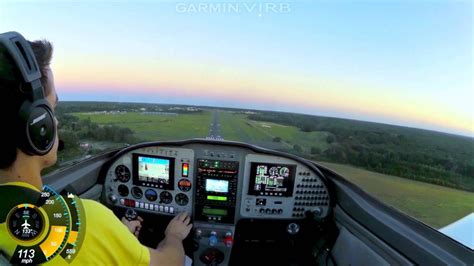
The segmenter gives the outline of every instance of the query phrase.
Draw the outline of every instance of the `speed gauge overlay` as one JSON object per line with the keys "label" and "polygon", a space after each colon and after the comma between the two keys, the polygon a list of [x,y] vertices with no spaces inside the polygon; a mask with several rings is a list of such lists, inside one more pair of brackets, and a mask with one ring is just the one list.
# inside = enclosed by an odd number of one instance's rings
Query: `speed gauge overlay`
{"label": "speed gauge overlay", "polygon": [[71,193],[65,191],[60,195],[46,185],[41,192],[27,187],[11,185],[0,186],[0,195],[4,196],[0,205],[0,250],[8,256],[12,264],[40,264],[52,261],[62,260],[68,263],[72,262],[81,247],[85,225],[85,218],[83,208],[80,199]]}

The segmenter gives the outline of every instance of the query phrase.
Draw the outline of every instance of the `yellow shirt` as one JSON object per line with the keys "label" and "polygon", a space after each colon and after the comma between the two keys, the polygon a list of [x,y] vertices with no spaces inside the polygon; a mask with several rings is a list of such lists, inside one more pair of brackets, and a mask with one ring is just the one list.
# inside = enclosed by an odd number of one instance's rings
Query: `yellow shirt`
{"label": "yellow shirt", "polygon": [[[43,265],[149,265],[150,261],[150,256],[148,248],[142,245],[138,240],[118,218],[113,213],[113,212],[103,205],[95,201],[82,199],[86,222],[86,226],[83,244],[71,264],[67,264],[59,255]],[[11,257],[11,248],[7,248],[1,245],[7,242],[5,238],[10,238],[6,230],[6,223],[0,224],[0,249]],[[29,184],[16,182],[14,183],[7,183],[2,185],[15,185],[30,188],[37,191],[37,189]]]}

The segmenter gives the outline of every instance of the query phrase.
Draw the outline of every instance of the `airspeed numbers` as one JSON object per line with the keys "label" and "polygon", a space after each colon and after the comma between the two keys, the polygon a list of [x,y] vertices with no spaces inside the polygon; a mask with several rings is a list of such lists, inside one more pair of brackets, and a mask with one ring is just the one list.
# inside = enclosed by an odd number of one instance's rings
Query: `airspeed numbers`
{"label": "airspeed numbers", "polygon": [[35,256],[35,250],[33,249],[24,249],[26,250],[21,249],[16,253],[18,254],[18,258],[23,259],[33,259]]}

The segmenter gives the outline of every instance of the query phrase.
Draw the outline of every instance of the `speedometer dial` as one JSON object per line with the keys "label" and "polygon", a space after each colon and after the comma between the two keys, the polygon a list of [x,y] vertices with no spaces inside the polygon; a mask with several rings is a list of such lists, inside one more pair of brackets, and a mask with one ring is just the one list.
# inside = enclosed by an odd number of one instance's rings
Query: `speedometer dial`
{"label": "speedometer dial", "polygon": [[166,191],[164,191],[160,193],[160,203],[168,204],[171,203],[173,198],[170,192]]}
{"label": "speedometer dial", "polygon": [[130,171],[128,167],[122,164],[116,167],[115,170],[116,179],[124,183],[129,181],[131,176],[131,175]]}
{"label": "speedometer dial", "polygon": [[85,221],[82,217],[83,208],[81,202],[71,193],[65,192],[65,195],[60,195],[47,186],[40,192],[26,188],[15,186],[2,186],[0,189],[0,195],[16,195],[6,202],[6,207],[9,212],[0,212],[0,220],[5,222],[6,231],[10,237],[4,238],[6,245],[11,248],[13,252],[10,260],[11,264],[30,264],[35,265],[50,261],[58,255],[57,264],[69,264],[74,258],[82,244],[83,236],[82,231],[85,225]]}
{"label": "speedometer dial", "polygon": [[18,239],[24,241],[29,241],[33,240],[39,236],[42,232],[44,228],[44,218],[40,212],[37,207],[31,204],[24,204],[13,209],[7,220],[9,221],[8,228],[13,235]]}
{"label": "speedometer dial", "polygon": [[132,196],[136,199],[141,199],[143,196],[143,191],[138,187],[133,187],[131,191]]}
{"label": "speedometer dial", "polygon": [[127,197],[129,194],[129,190],[127,186],[123,184],[122,184],[118,186],[118,191],[119,195],[123,197]]}
{"label": "speedometer dial", "polygon": [[182,193],[178,193],[175,197],[175,200],[178,205],[183,206],[188,204],[189,200],[189,199],[186,195]]}

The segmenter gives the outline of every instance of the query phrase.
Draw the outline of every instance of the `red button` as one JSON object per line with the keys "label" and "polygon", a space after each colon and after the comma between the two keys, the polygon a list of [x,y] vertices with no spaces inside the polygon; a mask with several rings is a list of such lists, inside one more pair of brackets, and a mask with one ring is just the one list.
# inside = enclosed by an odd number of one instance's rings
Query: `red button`
{"label": "red button", "polygon": [[226,236],[224,239],[224,243],[227,247],[231,247],[233,244],[233,237],[231,236]]}

